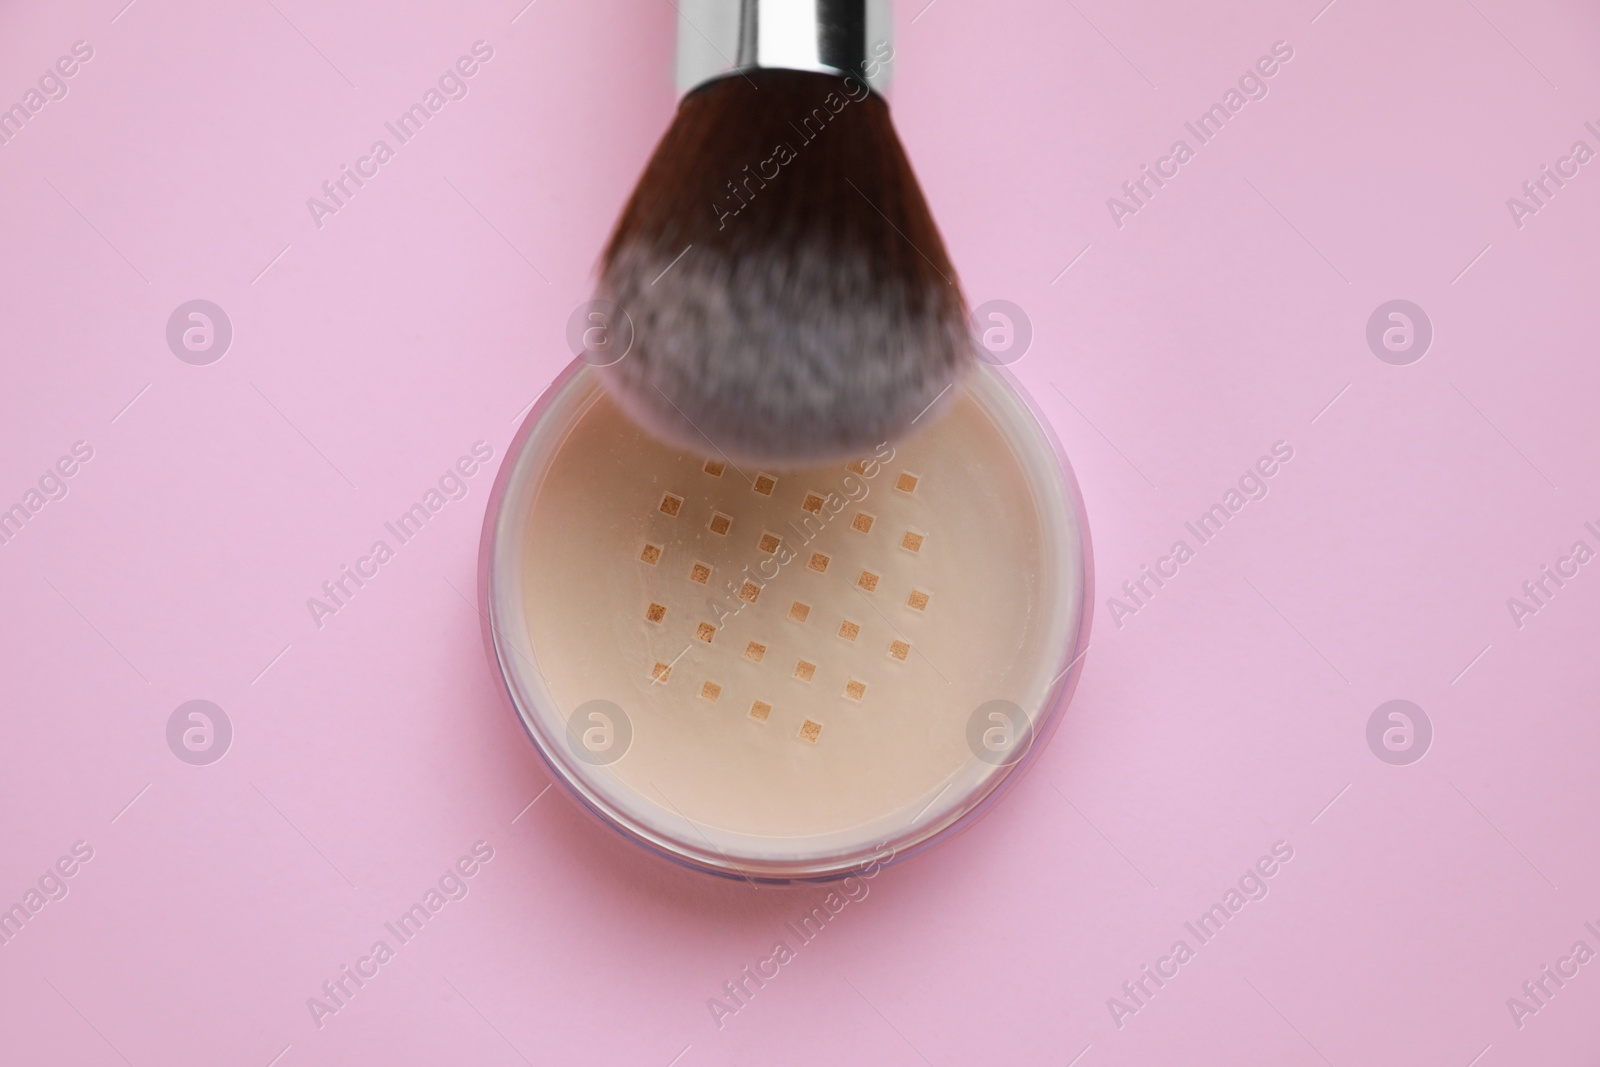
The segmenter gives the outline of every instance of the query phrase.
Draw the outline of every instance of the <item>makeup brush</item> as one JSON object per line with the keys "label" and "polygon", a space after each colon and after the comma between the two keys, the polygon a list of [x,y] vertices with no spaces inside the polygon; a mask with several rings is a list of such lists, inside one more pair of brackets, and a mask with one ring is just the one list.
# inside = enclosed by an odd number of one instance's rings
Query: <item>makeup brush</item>
{"label": "makeup brush", "polygon": [[603,254],[596,298],[614,302],[632,320],[633,344],[627,355],[603,371],[606,386],[635,421],[665,441],[706,455],[779,466],[856,457],[933,419],[975,356],[965,303],[944,245],[881,97],[866,79],[885,57],[867,55],[865,0],[740,0],[737,66],[689,90],[625,207]]}

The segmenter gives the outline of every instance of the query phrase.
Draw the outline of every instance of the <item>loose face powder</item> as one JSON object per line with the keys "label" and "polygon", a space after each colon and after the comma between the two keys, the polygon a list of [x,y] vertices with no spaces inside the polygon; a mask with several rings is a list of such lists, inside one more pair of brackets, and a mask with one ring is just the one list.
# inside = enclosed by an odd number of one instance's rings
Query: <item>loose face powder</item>
{"label": "loose face powder", "polygon": [[990,367],[975,372],[941,419],[912,437],[840,466],[770,471],[677,451],[636,430],[604,391],[594,370],[577,364],[532,412],[500,475],[485,532],[484,575],[492,650],[522,721],[559,778],[592,809],[629,836],[685,862],[722,873],[777,880],[843,875],[870,857],[911,852],[969,819],[1025,762],[1069,687],[1086,634],[1087,545],[1070,476],[1020,394]]}

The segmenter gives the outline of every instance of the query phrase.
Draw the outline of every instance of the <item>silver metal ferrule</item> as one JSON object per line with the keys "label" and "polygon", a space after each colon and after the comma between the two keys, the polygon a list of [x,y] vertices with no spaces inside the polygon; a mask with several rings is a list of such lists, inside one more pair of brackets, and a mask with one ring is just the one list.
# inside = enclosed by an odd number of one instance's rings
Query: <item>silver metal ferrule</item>
{"label": "silver metal ferrule", "polygon": [[860,76],[867,65],[866,0],[741,0],[739,45],[736,62],[739,69],[776,68]]}
{"label": "silver metal ferrule", "polygon": [[688,92],[700,85],[744,70],[768,68],[821,72],[859,78],[880,93],[887,86],[893,56],[886,0],[679,0],[677,83],[680,92]]}

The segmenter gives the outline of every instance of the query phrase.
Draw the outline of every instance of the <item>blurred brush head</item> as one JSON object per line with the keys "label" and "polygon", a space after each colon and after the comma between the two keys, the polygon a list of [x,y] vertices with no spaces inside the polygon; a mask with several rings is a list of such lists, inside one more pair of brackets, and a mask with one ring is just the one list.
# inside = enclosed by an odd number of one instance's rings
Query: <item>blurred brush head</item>
{"label": "blurred brush head", "polygon": [[634,420],[670,443],[701,453],[776,465],[828,461],[862,454],[931,420],[974,358],[966,308],[945,248],[881,99],[857,79],[803,71],[759,68],[717,79],[688,94],[650,160],[603,254],[597,297],[615,302],[632,320],[634,341],[629,354],[602,372],[608,388]]}

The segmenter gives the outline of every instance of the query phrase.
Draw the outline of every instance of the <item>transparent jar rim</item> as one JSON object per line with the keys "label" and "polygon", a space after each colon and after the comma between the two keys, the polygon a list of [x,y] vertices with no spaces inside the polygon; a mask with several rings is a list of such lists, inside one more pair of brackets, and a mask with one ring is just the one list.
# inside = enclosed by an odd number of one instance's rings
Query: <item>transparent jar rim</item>
{"label": "transparent jar rim", "polygon": [[524,706],[513,678],[512,650],[497,619],[501,612],[521,603],[519,590],[498,590],[496,584],[502,512],[522,455],[543,419],[590,375],[595,389],[603,388],[593,367],[576,358],[559,372],[529,410],[504,453],[486,505],[478,558],[479,617],[488,661],[500,680],[500,689],[555,782],[602,824],[646,849],[690,869],[734,879],[775,884],[834,881],[876,866],[899,862],[963,832],[995,806],[1033,766],[1059,726],[1084,669],[1089,645],[1094,602],[1092,545],[1081,492],[1067,457],[1047,420],[1025,388],[1006,367],[984,364],[972,373],[991,375],[1019,404],[1032,430],[1043,439],[1078,539],[1079,572],[1074,583],[1078,624],[1056,662],[1067,666],[1041,700],[1037,724],[1026,753],[975,800],[940,823],[911,826],[899,837],[831,853],[824,857],[785,861],[737,857],[662,833],[614,807],[563,754],[560,745],[540,728],[536,714]]}

